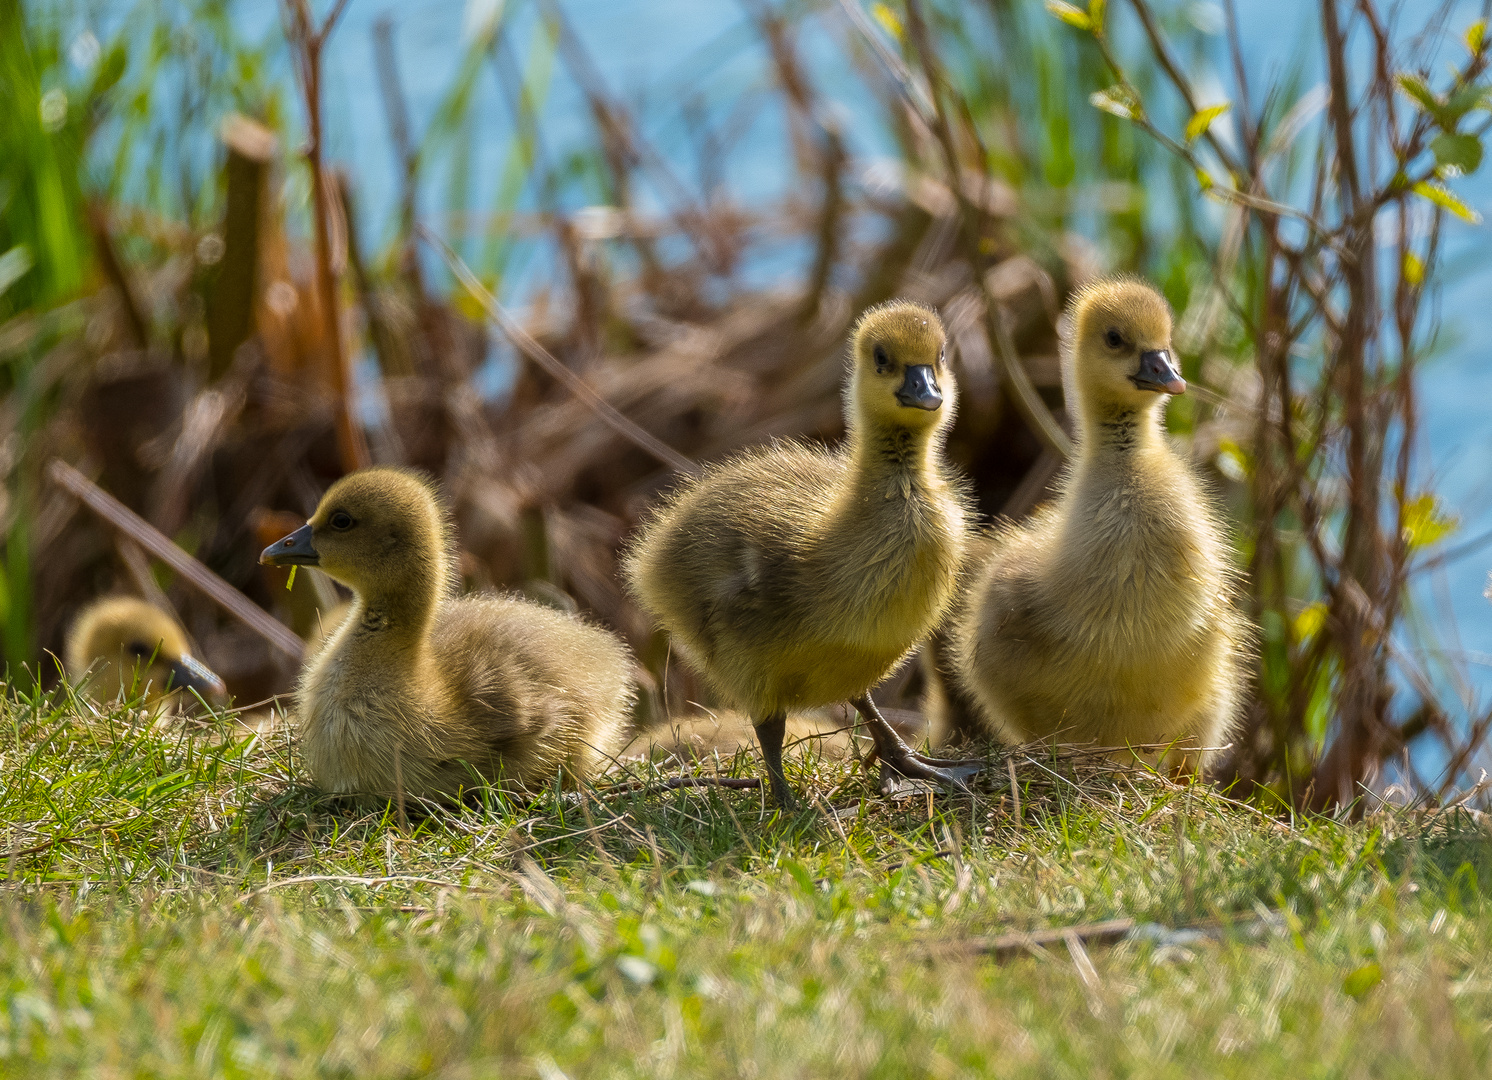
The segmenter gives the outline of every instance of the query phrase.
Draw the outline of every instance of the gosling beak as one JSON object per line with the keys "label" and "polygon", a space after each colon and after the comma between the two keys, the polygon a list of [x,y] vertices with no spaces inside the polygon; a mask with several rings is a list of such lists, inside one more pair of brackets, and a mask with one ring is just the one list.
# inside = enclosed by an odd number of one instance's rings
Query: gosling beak
{"label": "gosling beak", "polygon": [[1185,393],[1186,385],[1175,365],[1169,350],[1153,350],[1141,353],[1139,372],[1130,378],[1135,386],[1139,389],[1176,395]]}
{"label": "gosling beak", "polygon": [[166,663],[169,673],[168,689],[179,689],[194,691],[205,699],[220,698],[225,695],[226,689],[222,681],[212,670],[189,654],[184,654],[177,660]]}
{"label": "gosling beak", "polygon": [[319,555],[312,543],[312,525],[308,523],[287,536],[264,549],[259,560],[260,564],[277,566],[298,565],[319,565]]}
{"label": "gosling beak", "polygon": [[931,411],[939,409],[943,400],[935,375],[933,367],[926,365],[916,365],[907,367],[903,383],[896,392],[896,398],[901,405]]}

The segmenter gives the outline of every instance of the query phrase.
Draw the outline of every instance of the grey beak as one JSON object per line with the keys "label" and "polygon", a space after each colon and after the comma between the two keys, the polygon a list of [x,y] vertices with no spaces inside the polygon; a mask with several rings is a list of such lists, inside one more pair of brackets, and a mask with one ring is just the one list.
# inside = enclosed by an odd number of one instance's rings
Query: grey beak
{"label": "grey beak", "polygon": [[289,535],[264,549],[259,559],[260,564],[279,566],[296,565],[319,565],[319,555],[312,543],[312,525],[308,523]]}
{"label": "grey beak", "polygon": [[227,691],[222,681],[213,671],[189,654],[184,654],[176,661],[166,663],[170,673],[170,689],[180,689],[188,691],[195,691],[204,699],[222,698]]}
{"label": "grey beak", "polygon": [[1185,393],[1186,386],[1168,350],[1153,350],[1141,353],[1139,371],[1131,379],[1135,386],[1139,389],[1176,395]]}
{"label": "grey beak", "polygon": [[943,399],[932,367],[928,365],[917,365],[906,368],[903,384],[896,392],[897,401],[904,407],[912,407],[930,411],[937,410],[941,406]]}

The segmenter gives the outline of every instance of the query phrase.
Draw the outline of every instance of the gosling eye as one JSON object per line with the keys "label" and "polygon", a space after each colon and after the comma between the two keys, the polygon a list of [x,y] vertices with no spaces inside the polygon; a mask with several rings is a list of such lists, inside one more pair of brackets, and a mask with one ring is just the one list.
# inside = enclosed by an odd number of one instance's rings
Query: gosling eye
{"label": "gosling eye", "polygon": [[1118,330],[1111,327],[1105,332],[1105,341],[1109,348],[1118,350],[1124,343],[1124,339]]}
{"label": "gosling eye", "polygon": [[353,519],[345,512],[341,511],[336,511],[329,520],[329,523],[332,528],[339,531],[344,531],[350,529],[355,523]]}
{"label": "gosling eye", "polygon": [[136,641],[126,645],[126,651],[137,660],[147,660],[154,654],[155,649],[141,642]]}
{"label": "gosling eye", "polygon": [[873,354],[877,374],[885,374],[890,371],[892,364],[891,360],[883,345],[878,344],[874,347]]}

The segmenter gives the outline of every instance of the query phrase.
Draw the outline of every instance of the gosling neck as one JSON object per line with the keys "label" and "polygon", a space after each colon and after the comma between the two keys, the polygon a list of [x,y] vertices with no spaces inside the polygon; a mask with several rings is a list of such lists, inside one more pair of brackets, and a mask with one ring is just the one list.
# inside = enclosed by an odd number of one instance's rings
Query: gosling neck
{"label": "gosling neck", "polygon": [[1161,420],[1164,406],[1163,399],[1140,407],[1118,402],[1095,403],[1085,409],[1085,436],[1081,450],[1084,461],[1121,466],[1165,449]]}
{"label": "gosling neck", "polygon": [[357,633],[390,648],[404,648],[420,653],[426,643],[437,606],[443,597],[445,579],[443,561],[436,558],[431,565],[420,567],[393,583],[357,589],[353,616],[349,621],[355,624]]}
{"label": "gosling neck", "polygon": [[885,493],[908,492],[937,475],[935,456],[939,427],[931,425],[916,429],[885,424],[859,422],[853,425],[849,434],[849,455],[855,474],[862,485],[887,489]]}

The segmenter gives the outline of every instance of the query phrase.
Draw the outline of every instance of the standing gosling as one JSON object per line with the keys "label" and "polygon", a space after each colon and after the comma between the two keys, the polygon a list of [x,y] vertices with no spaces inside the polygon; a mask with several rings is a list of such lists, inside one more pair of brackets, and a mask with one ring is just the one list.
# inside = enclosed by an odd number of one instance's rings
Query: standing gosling
{"label": "standing gosling", "polygon": [[315,781],[328,792],[399,793],[437,799],[474,786],[473,770],[484,780],[533,788],[562,770],[571,781],[591,774],[623,741],[634,693],[629,654],[613,634],[575,618],[522,600],[493,595],[453,598],[452,538],[434,489],[423,477],[399,469],[373,468],[343,477],[326,492],[310,522],[262,552],[261,563],[316,566],[354,591],[351,609],[304,667],[298,689],[302,754]]}
{"label": "standing gosling", "polygon": [[846,394],[847,445],[835,453],[789,442],[750,452],[709,470],[656,512],[633,544],[623,568],[630,589],[728,705],[750,713],[778,804],[788,810],[796,805],[781,768],[785,714],[848,700],[868,722],[881,761],[907,776],[957,783],[978,769],[970,762],[939,762],[913,753],[873,706],[868,691],[896,668],[936,623],[950,601],[964,546],[965,496],[941,459],[941,444],[954,410],[954,384],[945,364],[945,332],[936,312],[915,303],[893,302],[867,311],[852,333]]}
{"label": "standing gosling", "polygon": [[1064,377],[1077,425],[1077,457],[1052,506],[1000,535],[955,631],[956,668],[995,734],[1008,741],[1048,740],[1116,747],[1162,744],[1175,750],[1148,755],[1168,762],[1174,774],[1194,773],[1226,739],[1240,711],[1251,633],[1233,602],[1236,584],[1221,523],[1189,467],[1168,445],[1161,426],[1167,395],[1186,391],[1170,352],[1171,314],[1165,299],[1141,280],[1109,279],[1085,288],[1071,310],[1072,339],[1064,353]]}
{"label": "standing gosling", "polygon": [[64,647],[64,667],[74,680],[90,674],[83,688],[95,700],[103,702],[141,697],[146,705],[155,706],[180,689],[209,700],[222,700],[226,689],[217,675],[192,655],[186,634],[171,616],[143,600],[125,595],[97,599],[79,612],[69,630]]}

